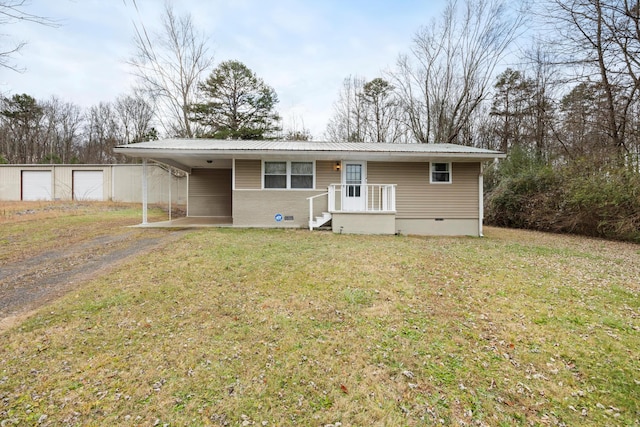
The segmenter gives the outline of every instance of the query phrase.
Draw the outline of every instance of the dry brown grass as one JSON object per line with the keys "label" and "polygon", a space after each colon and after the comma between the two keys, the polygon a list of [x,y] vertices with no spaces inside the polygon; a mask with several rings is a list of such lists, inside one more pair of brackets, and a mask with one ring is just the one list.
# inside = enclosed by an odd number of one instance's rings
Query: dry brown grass
{"label": "dry brown grass", "polygon": [[[107,202],[55,202],[37,201],[35,202],[0,202],[0,262],[9,262],[26,258],[59,246],[77,244],[103,235],[126,232],[124,226],[140,224],[142,216],[140,204],[134,204]],[[165,219],[165,215],[160,209],[150,209],[149,214],[150,221]]]}

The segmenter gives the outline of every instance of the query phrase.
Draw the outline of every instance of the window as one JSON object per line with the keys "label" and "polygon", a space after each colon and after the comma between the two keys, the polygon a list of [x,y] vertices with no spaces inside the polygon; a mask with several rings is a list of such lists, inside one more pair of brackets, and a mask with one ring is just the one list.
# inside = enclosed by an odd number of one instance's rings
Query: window
{"label": "window", "polygon": [[287,162],[264,162],[264,188],[287,188]]}
{"label": "window", "polygon": [[452,183],[451,170],[451,163],[430,163],[430,183]]}
{"label": "window", "polygon": [[313,188],[313,162],[291,162],[291,188],[297,188],[308,189]]}
{"label": "window", "polygon": [[360,164],[347,164],[346,167],[345,176],[347,187],[347,197],[361,197],[362,171],[363,166]]}
{"label": "window", "polygon": [[269,162],[267,160],[264,164],[264,189],[312,189],[314,184],[314,166],[313,162],[287,162],[283,161],[275,162]]}

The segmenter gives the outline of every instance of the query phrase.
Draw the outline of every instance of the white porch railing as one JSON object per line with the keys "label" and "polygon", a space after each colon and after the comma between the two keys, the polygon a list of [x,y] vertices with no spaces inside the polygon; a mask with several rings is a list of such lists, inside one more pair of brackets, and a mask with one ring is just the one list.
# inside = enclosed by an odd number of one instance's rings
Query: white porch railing
{"label": "white porch railing", "polygon": [[[340,184],[331,184],[328,188],[328,192],[307,198],[309,205],[309,230],[322,225],[330,220],[332,213],[354,212],[367,213],[393,213],[396,209],[396,184],[370,184],[362,185]],[[328,211],[314,220],[314,199],[326,196],[328,199]]]}
{"label": "white porch railing", "polygon": [[395,212],[396,208],[396,184],[371,184],[361,185],[339,184],[330,184],[328,194],[328,207],[330,212],[362,212],[366,213],[381,212]]}
{"label": "white porch railing", "polygon": [[314,222],[314,210],[313,205],[314,199],[321,197],[327,196],[329,194],[327,193],[323,193],[318,195],[306,198],[309,202],[309,229],[313,231],[313,228],[318,226],[320,225],[317,219]]}

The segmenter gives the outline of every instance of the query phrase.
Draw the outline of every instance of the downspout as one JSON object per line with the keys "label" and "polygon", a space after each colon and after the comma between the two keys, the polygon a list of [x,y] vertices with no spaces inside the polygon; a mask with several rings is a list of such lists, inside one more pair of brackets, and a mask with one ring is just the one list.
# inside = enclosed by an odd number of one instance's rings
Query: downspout
{"label": "downspout", "polygon": [[189,198],[190,200],[189,193],[189,185],[190,175],[191,174],[187,173],[187,191],[186,210],[186,216],[189,217]]}
{"label": "downspout", "polygon": [[479,210],[478,229],[478,233],[479,237],[483,237],[483,217],[484,213],[483,204],[483,165],[484,164],[480,163],[480,173],[478,177],[479,195]]}
{"label": "downspout", "polygon": [[172,171],[170,166],[168,167],[169,183],[169,221],[173,220],[172,219]]}
{"label": "downspout", "polygon": [[142,170],[143,168],[142,189],[142,201],[143,205],[142,214],[142,224],[144,225],[148,224],[147,217],[147,205],[148,207],[147,200],[147,159],[143,157]]}

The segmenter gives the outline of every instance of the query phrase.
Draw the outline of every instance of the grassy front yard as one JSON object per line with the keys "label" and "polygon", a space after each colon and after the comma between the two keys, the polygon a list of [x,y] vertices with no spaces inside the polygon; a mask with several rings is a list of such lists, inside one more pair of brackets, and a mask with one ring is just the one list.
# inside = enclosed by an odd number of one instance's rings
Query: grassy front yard
{"label": "grassy front yard", "polygon": [[[49,202],[45,201],[23,202],[4,202],[0,203],[0,269],[3,262],[14,262],[40,254],[44,251],[81,243],[96,237],[106,235],[123,234],[129,231],[125,226],[139,224],[142,218],[141,208],[139,204],[132,204],[108,202]],[[161,221],[167,219],[167,214],[156,207],[148,211],[149,221]]]}
{"label": "grassy front yard", "polygon": [[640,421],[640,249],[637,245],[521,231],[487,229],[485,239],[354,236],[309,231],[209,229],[192,232],[173,246],[134,261],[106,277],[99,278],[44,309],[19,326],[0,335],[0,420],[18,424],[85,425],[364,425],[639,425]]}

